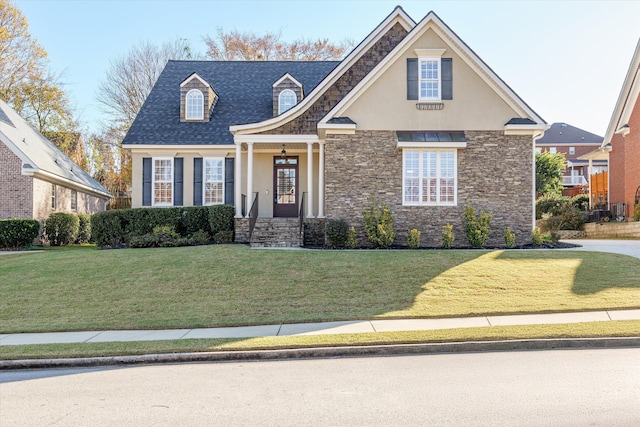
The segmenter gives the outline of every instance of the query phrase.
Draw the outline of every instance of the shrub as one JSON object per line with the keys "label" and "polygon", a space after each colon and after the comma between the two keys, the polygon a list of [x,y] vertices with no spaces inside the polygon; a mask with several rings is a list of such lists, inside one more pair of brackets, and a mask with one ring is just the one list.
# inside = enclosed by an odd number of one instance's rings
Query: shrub
{"label": "shrub", "polygon": [[349,231],[349,227],[348,223],[344,220],[341,219],[337,220],[328,219],[325,224],[325,240],[328,245],[332,247],[338,248],[342,248],[346,246],[348,238]]}
{"label": "shrub", "polygon": [[531,235],[532,242],[533,246],[540,246],[543,242],[544,240],[539,228],[538,229],[537,227],[532,230]]}
{"label": "shrub", "polygon": [[415,249],[419,248],[420,244],[420,240],[421,232],[416,229],[412,229],[408,231],[407,242],[409,248],[414,249]]}
{"label": "shrub", "polygon": [[131,237],[129,244],[132,248],[153,247],[170,247],[185,246],[190,244],[190,240],[180,236],[173,226],[156,226],[151,233],[144,235]]}
{"label": "shrub", "polygon": [[214,239],[215,243],[221,244],[225,244],[232,243],[233,241],[233,231],[219,231],[219,232],[215,234]]}
{"label": "shrub", "polygon": [[7,219],[5,220],[0,220],[0,248],[17,249],[31,245],[34,239],[38,236],[40,229],[40,224],[37,220],[31,219]]}
{"label": "shrub", "polygon": [[579,230],[586,220],[586,215],[582,212],[577,207],[572,204],[565,204],[558,209],[556,215],[552,216],[545,220],[546,228],[550,230]]}
{"label": "shrub", "polygon": [[352,225],[349,230],[347,235],[347,239],[346,246],[351,249],[353,249],[357,247],[357,238],[355,229]]}
{"label": "shrub", "polygon": [[195,206],[191,207],[187,207],[181,208],[181,216],[182,216],[180,225],[177,227],[177,231],[183,236],[189,236],[199,231],[203,231],[210,235],[211,229],[209,218],[209,214],[210,210],[208,206]]}
{"label": "shrub", "polygon": [[77,238],[79,230],[79,220],[77,215],[60,212],[50,214],[45,223],[44,233],[51,246],[67,245],[73,243]]}
{"label": "shrub", "polygon": [[453,226],[449,224],[448,224],[444,226],[443,227],[442,244],[443,248],[447,249],[451,248],[455,239],[455,237],[453,231]]}
{"label": "shrub", "polygon": [[571,204],[577,208],[582,211],[588,211],[589,209],[589,195],[587,194],[579,194],[571,198]]}
{"label": "shrub", "polygon": [[565,205],[571,203],[571,199],[567,197],[559,195],[552,194],[548,194],[541,197],[536,200],[536,219],[541,219],[544,214],[550,214],[554,216],[558,214],[560,208]]}
{"label": "shrub", "polygon": [[214,205],[208,207],[209,211],[208,217],[211,231],[211,234],[215,237],[217,233],[226,231],[233,233],[234,229],[234,224],[235,208],[230,205]]}
{"label": "shrub", "polygon": [[506,226],[504,234],[505,246],[507,248],[512,248],[515,246],[516,236],[514,232],[507,227]]}
{"label": "shrub", "polygon": [[395,232],[393,229],[393,222],[394,218],[389,209],[386,205],[379,207],[376,204],[374,198],[372,198],[371,210],[363,212],[365,230],[368,240],[374,248],[388,248],[393,244],[395,237]]}
{"label": "shrub", "polygon": [[489,239],[490,231],[490,225],[492,214],[483,211],[477,219],[475,211],[470,204],[464,209],[465,219],[465,230],[468,240],[472,247],[479,248],[485,245]]}
{"label": "shrub", "polygon": [[634,210],[633,217],[635,221],[640,221],[640,203],[639,203],[634,206]]}
{"label": "shrub", "polygon": [[98,247],[111,247],[121,245],[124,241],[124,229],[123,224],[126,210],[110,210],[97,213],[91,216],[91,222],[92,238]]}
{"label": "shrub", "polygon": [[203,230],[199,230],[195,232],[189,237],[189,240],[190,244],[197,245],[201,245],[209,243],[211,241],[211,237],[208,232],[207,232]]}
{"label": "shrub", "polygon": [[82,243],[88,243],[91,239],[91,219],[90,215],[86,214],[77,214],[79,221],[79,229],[78,234],[76,238],[75,243],[81,244]]}

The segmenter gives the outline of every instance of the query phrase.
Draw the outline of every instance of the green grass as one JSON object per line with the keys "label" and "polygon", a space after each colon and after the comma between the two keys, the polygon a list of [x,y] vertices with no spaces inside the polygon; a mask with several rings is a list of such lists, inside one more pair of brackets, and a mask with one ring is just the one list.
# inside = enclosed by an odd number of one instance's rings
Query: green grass
{"label": "green grass", "polygon": [[640,259],[604,253],[544,250],[504,251],[458,250],[406,251],[305,251],[255,250],[239,245],[215,245],[210,246],[155,249],[97,250],[91,247],[46,251],[36,254],[1,255],[0,263],[0,333],[84,330],[164,328],[180,328],[381,318],[440,317],[631,308],[640,308]]}

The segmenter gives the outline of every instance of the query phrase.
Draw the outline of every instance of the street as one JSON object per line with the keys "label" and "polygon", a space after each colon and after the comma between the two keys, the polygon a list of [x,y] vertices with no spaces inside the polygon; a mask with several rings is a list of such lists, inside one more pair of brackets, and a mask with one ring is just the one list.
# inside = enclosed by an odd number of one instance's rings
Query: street
{"label": "street", "polygon": [[63,370],[0,372],[0,426],[43,425],[83,426],[88,425],[341,425],[586,425],[629,426],[640,424],[640,348],[623,349],[534,351],[327,359],[230,363],[214,363]]}

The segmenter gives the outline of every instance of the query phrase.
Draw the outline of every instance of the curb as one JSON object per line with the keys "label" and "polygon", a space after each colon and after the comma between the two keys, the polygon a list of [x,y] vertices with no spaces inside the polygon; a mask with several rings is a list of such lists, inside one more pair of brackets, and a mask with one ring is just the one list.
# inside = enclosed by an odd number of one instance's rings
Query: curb
{"label": "curb", "polygon": [[607,338],[553,339],[540,339],[493,341],[480,341],[462,342],[386,345],[339,347],[328,347],[293,349],[214,352],[183,353],[81,358],[6,360],[0,360],[0,370],[68,368],[174,363],[285,360],[307,358],[321,358],[431,354],[470,352],[517,351],[563,349],[584,349],[640,347],[640,337],[611,337]]}

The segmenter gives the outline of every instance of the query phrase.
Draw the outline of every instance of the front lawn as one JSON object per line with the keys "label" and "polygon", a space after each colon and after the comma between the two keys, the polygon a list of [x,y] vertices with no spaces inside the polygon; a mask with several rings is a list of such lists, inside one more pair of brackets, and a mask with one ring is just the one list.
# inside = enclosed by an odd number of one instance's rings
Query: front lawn
{"label": "front lawn", "polygon": [[109,329],[178,328],[402,317],[430,317],[609,309],[640,308],[640,259],[613,254],[550,250],[496,251],[467,250],[399,251],[317,251],[257,250],[238,245],[209,246],[157,249],[99,250],[88,247],[77,250],[48,251],[37,254],[7,255],[0,256],[0,333]]}

